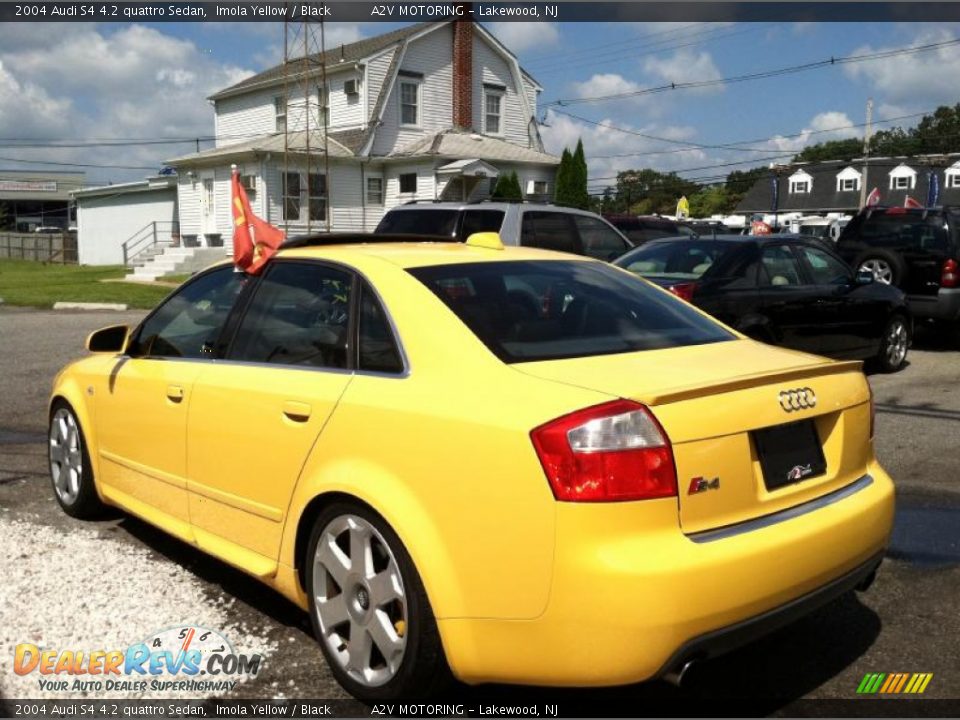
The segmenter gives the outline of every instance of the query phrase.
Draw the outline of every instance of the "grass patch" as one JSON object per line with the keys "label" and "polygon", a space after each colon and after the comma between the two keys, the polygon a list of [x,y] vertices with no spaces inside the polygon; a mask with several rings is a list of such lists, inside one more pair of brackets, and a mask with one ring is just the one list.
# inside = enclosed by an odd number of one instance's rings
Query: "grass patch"
{"label": "grass patch", "polygon": [[0,296],[6,304],[50,308],[57,301],[126,303],[131,308],[152,308],[172,290],[168,287],[153,287],[144,284],[105,282],[100,280],[121,279],[128,271],[122,266],[84,266],[52,264],[19,260],[0,259]]}
{"label": "grass patch", "polygon": [[167,282],[173,282],[179,284],[181,284],[193,276],[194,273],[175,273],[169,274],[160,277],[157,279]]}

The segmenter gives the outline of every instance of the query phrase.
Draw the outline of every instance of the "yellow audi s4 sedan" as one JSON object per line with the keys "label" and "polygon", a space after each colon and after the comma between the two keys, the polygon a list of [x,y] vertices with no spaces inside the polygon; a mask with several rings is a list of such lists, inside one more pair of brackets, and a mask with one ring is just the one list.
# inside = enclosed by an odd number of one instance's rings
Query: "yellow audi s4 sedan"
{"label": "yellow audi s4 sedan", "polygon": [[481,234],[464,243],[411,241],[407,238],[328,235],[289,241],[255,278],[218,265],[191,278],[134,328],[108,327],[88,337],[90,355],[66,367],[55,379],[50,406],[49,460],[56,499],[70,516],[91,517],[108,504],[125,510],[266,583],[307,611],[332,673],[349,693],[366,700],[427,696],[449,675],[468,683],[497,682],[599,687],[681,675],[688,664],[726,652],[872,580],[891,533],[895,487],[873,454],[873,399],[860,366],[768,346],[746,338],[663,290],[601,261],[531,248],[503,248],[496,235]]}

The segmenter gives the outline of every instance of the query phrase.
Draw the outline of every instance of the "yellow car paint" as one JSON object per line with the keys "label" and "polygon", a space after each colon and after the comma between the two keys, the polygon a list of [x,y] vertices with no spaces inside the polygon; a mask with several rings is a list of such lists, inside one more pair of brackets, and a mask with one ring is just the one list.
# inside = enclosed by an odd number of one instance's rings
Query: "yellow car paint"
{"label": "yellow car paint", "polygon": [[[893,485],[874,457],[869,428],[868,385],[856,365],[769,347],[738,336],[730,342],[591,358],[506,365],[494,356],[460,320],[404,269],[441,264],[529,259],[595,262],[535,249],[473,247],[463,244],[397,243],[283,249],[278,257],[334,261],[352,268],[366,278],[387,307],[406,357],[407,371],[397,376],[200,360],[160,361],[99,354],[77,361],[59,375],[52,394],[71,402],[85,431],[100,496],[264,581],[303,608],[308,604],[302,581],[304,538],[318,504],[346,495],[368,504],[395,529],[423,580],[451,667],[462,680],[599,685],[649,678],[685,640],[772,609],[844,573],[884,547],[892,524]],[[529,430],[564,414],[621,397],[646,402],[671,439],[676,460],[679,497],[624,503],[556,502],[530,441]],[[767,493],[749,441],[749,430],[800,418],[814,417],[829,468],[826,476]],[[691,533],[743,521],[819,497],[870,473],[873,484],[844,501],[768,528],[707,544],[692,541]],[[778,390],[807,386],[814,388],[821,404],[788,418],[777,403]],[[707,474],[722,478],[718,491],[688,497],[690,478]],[[149,381],[137,395],[124,393],[125,380],[135,375]]]}

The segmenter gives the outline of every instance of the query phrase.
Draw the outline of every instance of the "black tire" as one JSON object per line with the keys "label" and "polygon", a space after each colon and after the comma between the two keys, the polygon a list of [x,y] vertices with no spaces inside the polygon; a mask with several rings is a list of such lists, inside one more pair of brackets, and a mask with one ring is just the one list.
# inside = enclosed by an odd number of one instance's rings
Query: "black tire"
{"label": "black tire", "polygon": [[909,348],[912,340],[910,322],[903,314],[895,313],[888,320],[884,327],[877,355],[873,358],[873,364],[881,373],[894,373],[903,368],[906,363]]}
{"label": "black tire", "polygon": [[[337,502],[323,510],[313,526],[305,559],[305,575],[311,621],[315,635],[334,677],[347,692],[363,702],[379,702],[397,699],[426,699],[441,693],[452,680],[432,610],[421,580],[406,550],[397,535],[385,520],[369,508],[359,503]],[[402,601],[393,601],[405,607],[405,626],[401,632],[392,615],[388,616],[397,632],[403,639],[402,660],[387,681],[377,684],[360,681],[345,668],[351,661],[342,654],[346,651],[349,656],[349,640],[342,637],[344,625],[349,625],[351,637],[355,626],[352,619],[331,626],[329,640],[325,635],[318,606],[318,593],[314,586],[318,566],[317,551],[322,537],[326,542],[337,535],[337,527],[345,518],[360,519],[375,530],[370,551],[371,557],[383,553],[382,542],[393,557],[400,576]],[[353,606],[351,612],[377,613],[372,585],[366,598],[372,609],[357,609],[360,605],[352,588],[339,588],[332,575],[321,568],[325,596],[332,601],[340,594]],[[370,641],[384,663],[388,662],[371,634]],[[381,562],[387,562],[386,573],[392,566],[381,557]],[[397,606],[391,605],[388,609],[397,613]],[[334,595],[328,595],[331,581]]]}
{"label": "black tire", "polygon": [[48,442],[48,460],[54,497],[65,513],[72,517],[80,519],[95,519],[105,514],[106,507],[98,497],[84,433],[73,409],[66,401],[59,399],[52,404],[49,421]]}
{"label": "black tire", "polygon": [[[887,284],[900,288],[906,276],[906,266],[902,258],[899,254],[880,249],[871,249],[864,252],[859,256],[854,264],[855,270],[867,269],[874,273],[875,281]],[[878,268],[889,268],[889,274],[877,272]]]}

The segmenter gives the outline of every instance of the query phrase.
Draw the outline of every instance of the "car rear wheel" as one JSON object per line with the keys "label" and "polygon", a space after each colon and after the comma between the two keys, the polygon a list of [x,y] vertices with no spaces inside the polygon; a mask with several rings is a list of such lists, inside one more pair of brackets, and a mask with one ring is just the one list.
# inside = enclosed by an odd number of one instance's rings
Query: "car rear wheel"
{"label": "car rear wheel", "polygon": [[904,278],[904,267],[902,261],[895,255],[881,251],[872,251],[865,254],[858,260],[857,265],[859,271],[869,271],[873,276],[875,281],[884,284],[898,286]]}
{"label": "car rear wheel", "polygon": [[76,518],[85,519],[99,516],[105,508],[97,495],[91,466],[83,432],[72,408],[65,401],[57,400],[51,411],[48,446],[49,464],[54,493],[58,503],[67,514]]}
{"label": "car rear wheel", "polygon": [[306,578],[313,628],[335,679],[350,693],[362,701],[379,701],[406,697],[421,698],[438,692],[450,677],[434,617],[421,581],[402,543],[386,522],[370,509],[360,505],[338,503],[326,509],[316,521],[308,548]]}
{"label": "car rear wheel", "polygon": [[884,329],[878,353],[876,357],[876,363],[881,371],[889,373],[899,371],[906,361],[910,340],[909,324],[906,318],[899,314],[891,317]]}

